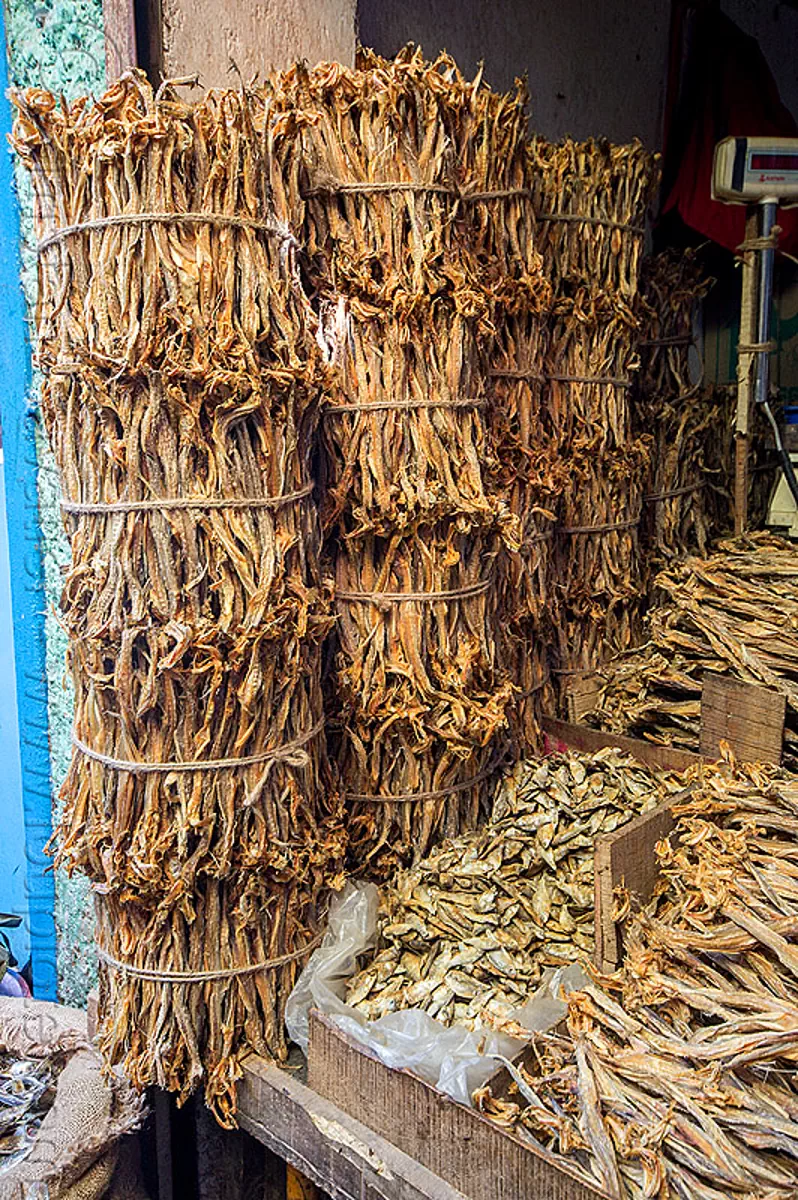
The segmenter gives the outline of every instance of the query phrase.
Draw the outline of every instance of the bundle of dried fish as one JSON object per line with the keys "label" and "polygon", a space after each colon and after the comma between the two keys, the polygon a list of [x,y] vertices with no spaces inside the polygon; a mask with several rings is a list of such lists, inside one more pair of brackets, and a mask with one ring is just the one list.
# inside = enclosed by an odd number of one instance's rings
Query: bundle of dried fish
{"label": "bundle of dried fish", "polygon": [[639,527],[645,478],[649,462],[649,439],[641,438],[616,451],[602,450],[600,445],[572,452],[569,461],[572,482],[563,497],[561,523],[558,528],[554,551],[556,576],[563,595],[557,632],[558,670],[562,681],[595,668],[613,652],[627,648],[637,642],[642,598],[642,572],[639,549]]}
{"label": "bundle of dried fish", "polygon": [[717,413],[706,392],[691,377],[691,349],[693,345],[693,319],[697,302],[707,294],[713,281],[707,277],[696,251],[668,251],[644,261],[637,304],[641,319],[640,369],[635,379],[634,416],[637,429],[654,437],[642,533],[648,569],[694,550],[705,554],[710,532],[704,496],[709,484],[705,451],[707,441],[713,437]]}
{"label": "bundle of dried fish", "polygon": [[41,1123],[53,1104],[58,1076],[63,1065],[64,1056],[60,1053],[37,1059],[22,1059],[8,1053],[0,1053],[0,1176],[25,1159],[33,1147]]}
{"label": "bundle of dried fish", "polygon": [[647,624],[648,641],[640,648],[607,665],[600,673],[601,692],[590,722],[620,732],[626,732],[657,742],[697,750],[699,743],[701,686],[705,672],[729,673],[736,678],[775,689],[785,695],[787,702],[784,751],[784,764],[798,764],[798,644],[794,635],[798,620],[798,549],[786,540],[762,533],[719,543],[717,552],[704,559],[694,556],[660,573],[655,582],[665,599],[664,605],[651,611]]}
{"label": "bundle of dried fish", "polygon": [[339,763],[350,805],[349,837],[352,860],[359,867],[384,873],[398,862],[425,854],[434,840],[475,824],[489,766],[496,756],[496,743],[506,725],[506,710],[512,691],[497,662],[497,629],[495,551],[489,538],[462,534],[452,524],[420,528],[418,537],[385,540],[366,537],[341,541],[336,548],[336,604],[338,619],[330,726],[340,725]]}
{"label": "bundle of dried fish", "polygon": [[[483,475],[492,462],[485,430],[485,362],[493,335],[492,312],[496,302],[548,294],[539,263],[522,246],[520,277],[500,276],[493,254],[499,241],[518,239],[529,203],[512,177],[526,129],[525,98],[521,90],[501,98],[477,81],[466,81],[446,54],[428,63],[417,49],[407,48],[391,62],[361,50],[354,71],[335,64],[293,68],[274,78],[267,89],[268,104],[277,118],[275,136],[324,315],[322,336],[339,371],[336,393],[330,396],[322,428],[330,497],[324,520],[330,524],[348,509],[357,528],[388,536],[401,527],[461,514],[488,525],[494,514]],[[492,206],[486,218],[475,211],[486,201]]]}
{"label": "bundle of dried fish", "polygon": [[321,445],[325,490],[323,514],[338,591],[339,628],[330,679],[329,709],[340,720],[335,752],[352,806],[352,865],[357,872],[379,873],[428,849],[433,840],[473,824],[479,814],[479,793],[502,747],[511,688],[497,638],[503,574],[492,570],[498,539],[517,554],[522,513],[512,470],[526,471],[527,460],[500,461],[501,422],[494,420],[487,373],[491,344],[505,312],[526,313],[524,335],[532,337],[549,293],[533,243],[534,218],[527,185],[525,93],[520,86],[505,97],[463,77],[446,54],[431,63],[410,47],[389,62],[363,50],[353,71],[338,66],[296,67],[274,79],[264,93],[276,121],[275,135],[323,314],[320,337],[338,374],[324,409]]}
{"label": "bundle of dried fish", "polygon": [[554,144],[537,137],[529,145],[534,209],[539,219],[539,248],[556,297],[564,297],[585,286],[596,292],[631,303],[637,293],[647,210],[657,183],[658,160],[637,141],[618,147],[603,139],[578,143],[569,138]]}
{"label": "bundle of dried fish", "polygon": [[662,798],[663,781],[646,768],[610,749],[590,757],[573,754],[519,762],[500,782],[489,823],[478,830],[447,841],[383,890],[378,949],[374,957],[351,982],[346,1000],[372,1019],[403,1008],[420,1007],[444,1023],[501,1027],[534,991],[545,969],[577,960],[588,961],[593,953],[593,843],[597,834],[610,832]]}
{"label": "bundle of dried fish", "polygon": [[[712,537],[729,534],[734,526],[735,436],[737,397],[737,384],[715,385],[708,387],[704,404],[712,413],[704,451],[709,483],[704,499]],[[755,530],[765,527],[769,504],[779,469],[778,458],[773,447],[772,431],[767,418],[760,406],[755,405],[751,420],[749,455],[748,527]],[[778,403],[770,405],[778,419]]]}
{"label": "bundle of dried fish", "polygon": [[[240,1057],[255,1044],[278,1057],[286,1053],[279,1013],[299,957],[312,945],[323,886],[339,872],[343,839],[335,791],[329,786],[324,747],[319,655],[332,615],[318,566],[320,532],[311,497],[310,461],[323,371],[315,345],[316,323],[298,277],[267,136],[255,135],[263,101],[241,92],[212,92],[192,105],[166,85],[154,96],[142,73],[133,72],[96,101],[66,106],[38,90],[16,94],[15,146],[33,175],[40,249],[39,352],[46,379],[42,409],[61,474],[72,561],[62,598],[76,698],[75,754],[64,788],[59,862],[86,871],[97,888],[103,982],[100,1036],[113,1061],[124,1058],[141,1086],[158,1078],[185,1096],[201,1078],[220,1119],[230,1121]],[[209,966],[207,955],[228,942],[244,911],[256,915],[250,939]],[[247,1008],[245,977],[261,999]],[[206,1020],[206,1006],[225,1019]]]}
{"label": "bundle of dried fish", "polygon": [[654,903],[632,921],[627,934],[627,961],[618,973],[568,997],[568,1034],[535,1035],[524,1065],[513,1071],[519,1101],[494,1099],[486,1089],[475,1097],[483,1110],[555,1160],[569,1165],[589,1185],[612,1197],[745,1198],[749,1200],[788,1200],[798,1192],[798,1093],[794,1063],[798,1042],[798,996],[795,939],[798,917],[794,879],[798,873],[798,788],[773,769],[705,769],[681,815],[675,834],[658,848],[662,872]]}
{"label": "bundle of dried fish", "polygon": [[557,662],[562,696],[573,673],[595,666],[613,643],[628,644],[634,628],[641,585],[636,529],[639,519],[646,451],[642,440],[633,441],[629,392],[638,363],[636,346],[638,319],[633,308],[638,285],[646,213],[657,178],[656,158],[638,144],[616,148],[605,142],[548,144],[538,139],[529,147],[530,181],[539,224],[538,243],[554,291],[543,370],[546,383],[545,409],[569,477],[580,478],[579,488],[566,488],[559,510],[560,524],[553,541],[554,574],[558,581],[557,629],[568,630],[559,639]]}

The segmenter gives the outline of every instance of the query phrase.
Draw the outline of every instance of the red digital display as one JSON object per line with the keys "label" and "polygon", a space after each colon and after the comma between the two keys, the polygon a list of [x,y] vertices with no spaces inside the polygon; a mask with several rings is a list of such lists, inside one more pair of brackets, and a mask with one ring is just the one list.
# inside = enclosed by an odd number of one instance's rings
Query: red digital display
{"label": "red digital display", "polygon": [[774,154],[753,153],[751,157],[751,169],[761,171],[786,171],[793,172],[798,170],[798,155],[773,153]]}

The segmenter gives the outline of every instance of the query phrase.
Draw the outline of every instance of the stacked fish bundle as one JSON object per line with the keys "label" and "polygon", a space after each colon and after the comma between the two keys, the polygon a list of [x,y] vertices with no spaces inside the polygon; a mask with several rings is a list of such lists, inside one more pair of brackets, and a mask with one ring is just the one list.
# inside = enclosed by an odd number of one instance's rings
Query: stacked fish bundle
{"label": "stacked fish bundle", "polygon": [[567,1031],[535,1035],[523,1066],[512,1068],[516,1097],[501,1100],[484,1088],[473,1097],[481,1110],[602,1195],[637,1200],[650,1197],[757,1200],[790,1200],[798,1194],[798,1099],[795,1064],[798,1035],[798,957],[796,953],[798,850],[798,786],[773,769],[707,767],[683,808],[674,834],[657,848],[661,872],[655,901],[626,926],[627,959],[619,972],[568,996]]}
{"label": "stacked fish bundle", "polygon": [[716,435],[717,408],[699,380],[692,380],[690,355],[693,344],[693,319],[697,302],[707,293],[712,283],[702,268],[696,251],[667,251],[644,262],[637,308],[640,315],[640,370],[636,377],[633,401],[635,428],[653,435],[651,466],[647,482],[641,534],[648,576],[668,561],[691,552],[705,553],[711,532],[706,496],[713,481],[707,460],[710,440]]}
{"label": "stacked fish bundle", "polygon": [[633,308],[639,279],[646,212],[656,180],[656,159],[637,143],[619,147],[602,142],[548,144],[536,139],[529,148],[531,185],[539,224],[538,244],[554,292],[544,369],[547,391],[547,407],[571,484],[564,489],[554,541],[555,569],[562,604],[556,619],[556,668],[563,692],[572,678],[593,670],[613,646],[626,646],[634,633],[641,588],[638,537],[644,479],[649,459],[648,438],[634,436],[629,395],[636,366],[637,317]]}
{"label": "stacked fish bundle", "polygon": [[141,72],[127,75],[100,99],[67,106],[35,89],[16,95],[15,147],[33,176],[39,249],[38,333],[45,421],[59,467],[72,559],[62,596],[76,700],[73,761],[63,788],[58,863],[87,873],[96,889],[101,973],[100,1040],[111,1062],[123,1061],[136,1086],[156,1083],[185,1096],[199,1083],[222,1121],[231,1121],[240,1057],[249,1050],[284,1058],[283,1006],[301,962],[315,942],[327,886],[341,869],[343,827],[325,761],[320,648],[331,624],[330,601],[319,576],[320,530],[311,495],[310,458],[324,371],[314,350],[315,323],[295,270],[293,240],[268,186],[273,163],[254,127],[257,103],[239,92],[211,92],[192,105],[165,86],[155,96]]}
{"label": "stacked fish bundle", "polygon": [[489,823],[481,828],[445,842],[383,889],[377,953],[349,983],[347,1001],[372,1020],[404,1008],[421,1008],[443,1023],[510,1030],[513,1015],[534,992],[546,970],[576,961],[589,962],[594,953],[594,900],[593,847],[596,834],[611,832],[663,798],[678,779],[661,777],[612,749],[591,756],[571,755],[519,762],[500,782]]}
{"label": "stacked fish bundle", "polygon": [[[446,55],[429,64],[417,51],[405,50],[392,63],[362,51],[355,70],[325,63],[311,70],[299,66],[275,78],[266,90],[285,171],[323,314],[321,337],[337,375],[323,413],[321,447],[324,464],[323,513],[336,589],[338,628],[329,683],[330,712],[339,722],[336,753],[349,802],[351,863],[357,874],[381,873],[478,820],[480,795],[505,743],[511,689],[501,655],[502,596],[495,562],[502,544],[518,547],[520,522],[506,490],[498,495],[493,481],[500,472],[488,407],[487,364],[498,306],[547,293],[538,262],[511,279],[499,269],[492,249],[497,238],[511,240],[529,202],[514,175],[527,119],[521,92],[502,97],[463,78]],[[494,205],[488,223],[478,208]]]}
{"label": "stacked fish bundle", "polygon": [[601,670],[598,702],[586,719],[601,728],[695,751],[699,748],[702,685],[705,673],[729,674],[739,680],[780,691],[787,701],[782,761],[793,769],[798,765],[798,625],[798,552],[792,542],[761,532],[718,544],[716,552],[706,558],[692,557],[659,573],[654,584],[663,597],[662,605],[651,610],[646,623],[647,641],[640,647],[606,664]]}

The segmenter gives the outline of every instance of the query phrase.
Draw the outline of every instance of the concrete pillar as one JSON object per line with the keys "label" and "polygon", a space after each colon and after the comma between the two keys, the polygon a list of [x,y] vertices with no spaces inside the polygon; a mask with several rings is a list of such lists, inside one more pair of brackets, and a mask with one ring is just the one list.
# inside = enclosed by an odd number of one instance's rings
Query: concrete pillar
{"label": "concrete pillar", "polygon": [[321,60],[332,60],[353,66],[355,50],[356,0],[190,0],[161,0],[161,71],[166,78],[198,73],[203,86],[236,86],[239,74],[230,68],[233,62],[246,82],[256,75],[262,78],[270,69],[287,67],[299,58],[313,64]]}

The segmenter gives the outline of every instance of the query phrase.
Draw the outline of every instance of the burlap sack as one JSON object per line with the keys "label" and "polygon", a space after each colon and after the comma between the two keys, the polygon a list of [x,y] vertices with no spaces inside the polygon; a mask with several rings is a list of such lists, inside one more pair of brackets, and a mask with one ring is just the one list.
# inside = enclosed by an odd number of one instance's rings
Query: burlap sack
{"label": "burlap sack", "polygon": [[106,1073],[99,1055],[88,1042],[85,1013],[46,1002],[0,997],[0,1050],[8,1050],[22,1057],[36,1058],[61,1049],[69,1057],[59,1077],[55,1101],[41,1125],[33,1149],[25,1160],[0,1177],[0,1200],[96,1200],[113,1200],[115,1190],[134,1200],[143,1195],[129,1180],[117,1188],[114,1182],[121,1136],[137,1127],[143,1116],[142,1101],[119,1075]]}

